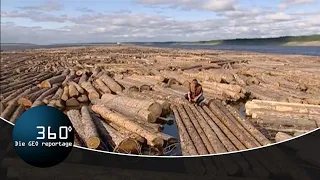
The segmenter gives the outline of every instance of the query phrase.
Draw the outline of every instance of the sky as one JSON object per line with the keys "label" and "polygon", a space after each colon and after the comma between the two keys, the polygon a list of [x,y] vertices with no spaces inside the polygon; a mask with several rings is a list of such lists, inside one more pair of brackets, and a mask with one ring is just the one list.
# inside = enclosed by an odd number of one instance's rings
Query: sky
{"label": "sky", "polygon": [[130,42],[197,41],[242,38],[253,38],[286,36],[320,34],[320,0],[76,0],[1,0],[1,43],[26,43],[43,44],[66,43],[113,42]]}

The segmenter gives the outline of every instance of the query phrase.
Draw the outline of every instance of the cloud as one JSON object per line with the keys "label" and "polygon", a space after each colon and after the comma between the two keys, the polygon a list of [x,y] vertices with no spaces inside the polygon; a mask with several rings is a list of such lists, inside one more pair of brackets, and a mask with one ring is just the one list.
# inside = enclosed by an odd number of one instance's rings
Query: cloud
{"label": "cloud", "polygon": [[293,16],[286,14],[282,12],[277,12],[279,13],[271,14],[270,14],[266,16],[268,20],[269,19],[273,21],[287,21],[295,19],[293,17]]}
{"label": "cloud", "polygon": [[36,6],[28,6],[18,7],[19,9],[24,10],[29,10],[46,11],[59,11],[63,9],[63,5],[57,2],[58,1],[47,0],[49,1],[45,1],[41,4]]}
{"label": "cloud", "polygon": [[281,9],[286,9],[293,6],[303,5],[312,4],[316,2],[316,0],[283,0],[282,3],[281,3],[277,6]]}
{"label": "cloud", "polygon": [[42,12],[38,11],[28,10],[30,11],[14,11],[10,12],[2,11],[1,14],[1,18],[25,18],[30,19],[36,22],[57,22],[61,23],[66,21],[68,19],[67,15],[60,15],[58,16]]}
{"label": "cloud", "polygon": [[94,10],[87,8],[76,8],[77,11],[85,13],[93,13],[94,11]]}
{"label": "cloud", "polygon": [[237,2],[237,0],[205,0],[207,1],[201,0],[136,0],[137,3],[152,6],[166,6],[170,8],[179,8],[185,10],[192,10],[190,9],[203,10],[214,11],[218,12],[221,11],[228,11],[233,10],[236,8],[234,6]]}

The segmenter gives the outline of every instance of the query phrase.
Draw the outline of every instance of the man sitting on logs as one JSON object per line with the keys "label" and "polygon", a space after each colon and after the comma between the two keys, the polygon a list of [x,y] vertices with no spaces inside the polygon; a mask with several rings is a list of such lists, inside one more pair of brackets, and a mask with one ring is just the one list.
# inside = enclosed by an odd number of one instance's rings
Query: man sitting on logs
{"label": "man sitting on logs", "polygon": [[192,103],[196,103],[198,105],[202,105],[202,103],[204,99],[203,92],[201,84],[196,80],[198,79],[193,79],[191,83],[189,83],[189,91],[185,96],[185,97],[188,101]]}

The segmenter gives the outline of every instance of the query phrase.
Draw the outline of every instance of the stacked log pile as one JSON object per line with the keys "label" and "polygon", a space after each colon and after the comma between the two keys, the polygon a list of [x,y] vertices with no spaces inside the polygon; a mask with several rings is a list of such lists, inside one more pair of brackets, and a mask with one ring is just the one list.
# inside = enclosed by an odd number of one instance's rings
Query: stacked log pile
{"label": "stacked log pile", "polygon": [[[106,47],[82,47],[28,50],[17,52],[1,52],[0,105],[1,117],[14,123],[23,112],[36,106],[45,105],[57,108],[67,114],[72,122],[76,131],[76,144],[82,146],[94,149],[101,149],[123,153],[166,155],[169,147],[175,147],[180,143],[183,155],[192,155],[221,153],[247,149],[265,145],[275,142],[290,136],[296,136],[319,127],[319,99],[320,85],[319,57],[285,56],[279,59],[273,55],[266,55],[247,53],[195,50],[175,50],[155,48],[125,46],[119,47],[110,46]],[[204,90],[205,105],[201,107],[191,105],[184,97],[188,90],[189,82],[194,78],[198,79]],[[173,122],[167,116],[174,116],[179,133],[178,137],[173,137],[162,132],[165,125]],[[247,117],[243,116],[233,105],[247,100],[246,109]],[[287,137],[280,133],[288,133]]]}

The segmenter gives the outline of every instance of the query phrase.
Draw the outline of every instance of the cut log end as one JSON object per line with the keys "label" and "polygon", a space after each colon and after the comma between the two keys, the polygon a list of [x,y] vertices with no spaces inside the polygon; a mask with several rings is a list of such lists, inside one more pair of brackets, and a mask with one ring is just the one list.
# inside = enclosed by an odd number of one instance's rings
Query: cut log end
{"label": "cut log end", "polygon": [[129,138],[124,140],[116,147],[115,146],[114,152],[129,154],[139,154],[141,151],[141,146],[135,139]]}
{"label": "cut log end", "polygon": [[90,137],[86,142],[88,148],[95,149],[97,149],[99,146],[101,141],[100,140],[98,137]]}
{"label": "cut log end", "polygon": [[164,140],[162,138],[159,137],[155,138],[152,142],[152,146],[158,148],[162,148],[164,144]]}

